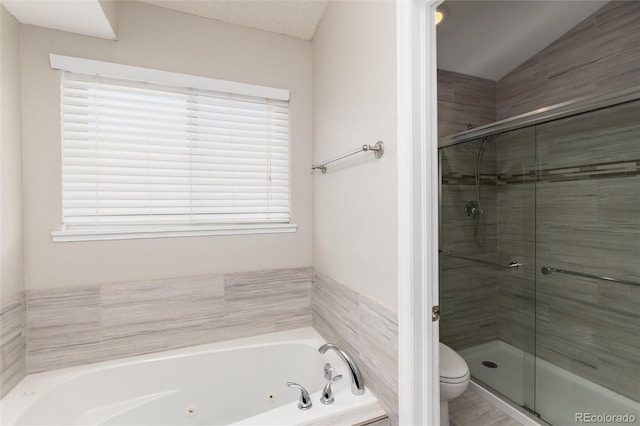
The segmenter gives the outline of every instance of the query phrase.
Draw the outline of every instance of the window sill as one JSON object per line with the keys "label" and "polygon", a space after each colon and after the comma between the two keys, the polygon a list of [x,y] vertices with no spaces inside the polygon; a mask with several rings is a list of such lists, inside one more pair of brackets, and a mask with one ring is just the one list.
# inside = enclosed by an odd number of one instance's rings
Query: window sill
{"label": "window sill", "polygon": [[109,240],[163,238],[208,236],[225,235],[243,235],[258,234],[281,233],[292,233],[297,231],[297,224],[252,224],[250,225],[221,225],[205,227],[191,228],[184,228],[144,229],[144,228],[125,230],[120,229],[116,230],[76,230],[54,231],[51,233],[53,242],[101,241]]}

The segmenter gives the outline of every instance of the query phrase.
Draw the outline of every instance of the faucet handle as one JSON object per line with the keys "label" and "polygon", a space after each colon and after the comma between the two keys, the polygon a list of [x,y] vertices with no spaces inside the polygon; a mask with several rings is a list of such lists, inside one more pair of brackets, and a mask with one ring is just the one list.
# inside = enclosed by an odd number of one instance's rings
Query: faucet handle
{"label": "faucet handle", "polygon": [[320,399],[321,403],[326,404],[332,404],[334,401],[333,393],[332,392],[331,385],[335,382],[343,378],[343,376],[341,375],[337,375],[329,380],[329,381],[325,386],[323,390],[322,395]]}
{"label": "faucet handle", "polygon": [[301,392],[298,408],[302,410],[306,410],[312,407],[312,403],[309,394],[306,389],[302,386],[296,383],[292,382],[287,382],[285,386],[296,388],[300,390]]}

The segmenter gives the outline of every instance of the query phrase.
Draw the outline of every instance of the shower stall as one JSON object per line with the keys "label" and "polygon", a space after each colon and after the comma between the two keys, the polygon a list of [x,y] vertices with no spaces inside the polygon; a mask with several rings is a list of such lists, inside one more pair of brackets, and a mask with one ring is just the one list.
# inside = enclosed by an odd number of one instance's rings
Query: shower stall
{"label": "shower stall", "polygon": [[640,88],[600,96],[579,99],[440,139],[440,272],[441,340],[462,355],[469,365],[473,382],[498,394],[553,425],[640,423]]}

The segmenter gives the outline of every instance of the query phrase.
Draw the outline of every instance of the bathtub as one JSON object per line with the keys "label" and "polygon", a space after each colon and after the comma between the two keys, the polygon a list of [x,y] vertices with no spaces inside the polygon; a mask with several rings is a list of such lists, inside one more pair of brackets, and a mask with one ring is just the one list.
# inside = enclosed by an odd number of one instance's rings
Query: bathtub
{"label": "bathtub", "polygon": [[[316,349],[325,342],[311,327],[288,331],[186,348],[28,375],[0,402],[1,424],[6,425],[287,425],[316,424],[354,412],[380,409],[377,400],[368,388],[363,396],[352,395],[347,367],[332,351],[323,355]],[[320,403],[320,395],[324,385],[323,368],[326,362],[331,363],[336,374],[343,374],[344,378],[333,385],[335,401],[331,406]],[[309,410],[303,411],[297,408],[300,391],[285,386],[288,381],[300,383],[310,392],[313,404]]]}

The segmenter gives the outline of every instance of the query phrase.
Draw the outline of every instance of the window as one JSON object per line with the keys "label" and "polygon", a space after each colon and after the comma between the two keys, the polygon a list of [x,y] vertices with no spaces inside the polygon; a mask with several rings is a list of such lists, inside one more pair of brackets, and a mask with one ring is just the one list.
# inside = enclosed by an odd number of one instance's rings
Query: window
{"label": "window", "polygon": [[[296,228],[290,224],[290,144],[288,91],[284,100],[278,89],[272,89],[281,99],[247,94],[269,88],[202,78],[209,86],[223,86],[224,91],[176,85],[64,70],[61,85],[63,231],[53,233],[55,240],[131,238],[137,237],[290,231]],[[177,74],[147,70],[151,74],[181,76]],[[227,86],[239,88],[234,94]],[[122,68],[144,69],[115,65]]]}

